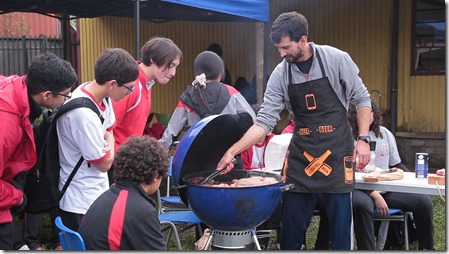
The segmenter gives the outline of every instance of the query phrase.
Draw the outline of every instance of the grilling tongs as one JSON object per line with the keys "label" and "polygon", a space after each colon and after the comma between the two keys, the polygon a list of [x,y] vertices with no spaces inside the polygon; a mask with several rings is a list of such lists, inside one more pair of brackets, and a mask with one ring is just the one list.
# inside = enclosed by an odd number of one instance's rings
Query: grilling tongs
{"label": "grilling tongs", "polygon": [[[226,170],[227,166],[225,166],[225,167],[219,170],[216,170],[198,182],[197,185],[202,185],[208,181],[211,180],[222,173],[222,172]],[[234,163],[236,161],[235,157],[230,163]]]}

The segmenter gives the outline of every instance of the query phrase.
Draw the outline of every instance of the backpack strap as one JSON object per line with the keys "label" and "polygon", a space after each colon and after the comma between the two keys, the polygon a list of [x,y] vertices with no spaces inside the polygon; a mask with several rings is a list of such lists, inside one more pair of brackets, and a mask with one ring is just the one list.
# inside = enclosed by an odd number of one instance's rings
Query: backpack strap
{"label": "backpack strap", "polygon": [[[98,108],[92,100],[86,97],[80,97],[69,101],[61,106],[57,111],[54,117],[53,121],[55,129],[56,129],[56,122],[57,118],[71,110],[76,108],[85,107],[89,108],[95,112],[99,117],[101,121],[101,123],[104,123],[104,119],[100,112]],[[61,200],[65,192],[69,186],[76,173],[80,167],[84,159],[82,156],[81,156],[73,170],[69,176],[62,189],[58,198],[60,200]]]}
{"label": "backpack strap", "polygon": [[86,107],[89,108],[95,112],[99,117],[102,123],[104,122],[104,119],[95,103],[90,99],[86,97],[80,97],[69,101],[58,108],[53,120],[54,121],[62,115],[73,109],[82,107]]}

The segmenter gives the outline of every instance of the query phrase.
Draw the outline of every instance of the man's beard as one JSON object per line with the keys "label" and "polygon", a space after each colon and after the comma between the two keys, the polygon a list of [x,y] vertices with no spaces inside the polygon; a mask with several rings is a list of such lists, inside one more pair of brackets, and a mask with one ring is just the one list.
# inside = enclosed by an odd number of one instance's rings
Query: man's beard
{"label": "man's beard", "polygon": [[287,62],[292,63],[298,62],[296,61],[304,55],[304,54],[302,50],[300,50],[299,53],[294,56],[290,55],[288,55],[284,57],[287,61]]}
{"label": "man's beard", "polygon": [[304,55],[304,51],[299,47],[298,48],[299,53],[294,56],[290,55],[288,55],[284,57],[287,62],[292,63],[293,63],[297,62],[299,58],[300,58]]}

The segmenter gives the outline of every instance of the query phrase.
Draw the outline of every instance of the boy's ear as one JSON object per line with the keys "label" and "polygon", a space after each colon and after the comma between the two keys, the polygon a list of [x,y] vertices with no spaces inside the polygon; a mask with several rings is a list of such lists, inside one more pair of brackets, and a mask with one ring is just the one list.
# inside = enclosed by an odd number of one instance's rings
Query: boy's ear
{"label": "boy's ear", "polygon": [[45,102],[49,100],[53,95],[51,91],[43,91],[45,92],[41,92],[38,94],[40,99],[41,99]]}

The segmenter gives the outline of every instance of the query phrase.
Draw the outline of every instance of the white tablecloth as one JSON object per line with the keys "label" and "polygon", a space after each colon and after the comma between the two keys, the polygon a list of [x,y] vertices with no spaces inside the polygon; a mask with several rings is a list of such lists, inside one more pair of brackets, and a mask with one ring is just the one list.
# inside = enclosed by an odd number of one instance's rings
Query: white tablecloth
{"label": "white tablecloth", "polygon": [[362,178],[364,173],[360,172],[356,172],[355,175],[356,182],[355,187],[357,189],[361,189],[383,191],[403,192],[408,193],[412,193],[434,195],[438,195],[445,196],[445,185],[430,185],[427,178],[416,178],[414,172],[404,172],[404,178],[400,180],[389,181],[369,182],[364,182]]}

